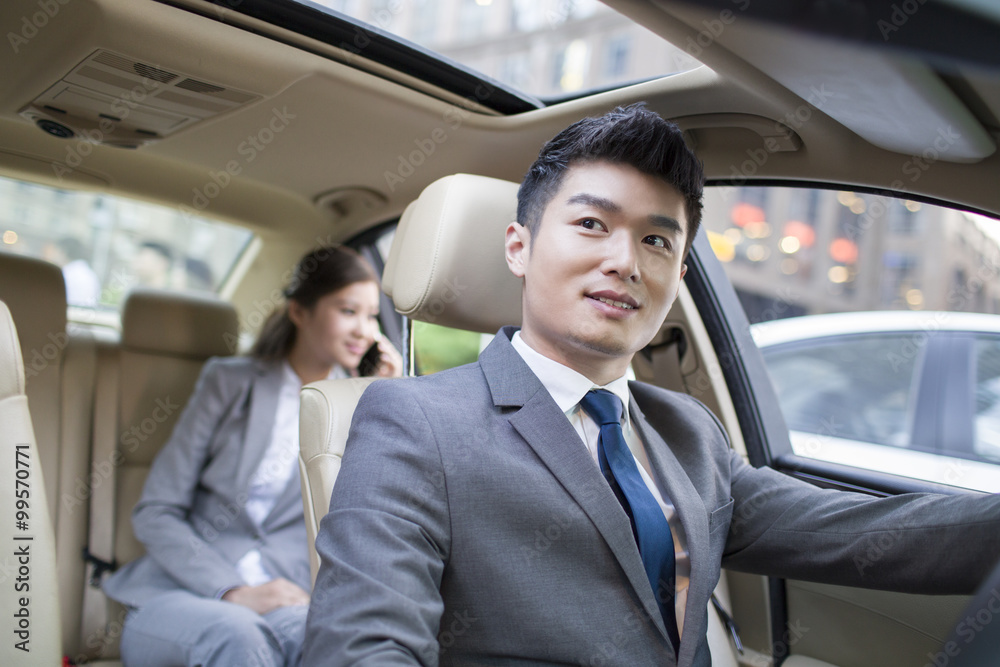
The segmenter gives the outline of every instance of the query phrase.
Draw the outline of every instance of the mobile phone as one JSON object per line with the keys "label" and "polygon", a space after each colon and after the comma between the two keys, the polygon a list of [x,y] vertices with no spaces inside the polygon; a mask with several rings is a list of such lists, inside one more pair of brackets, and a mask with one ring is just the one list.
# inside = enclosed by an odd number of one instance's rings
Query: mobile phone
{"label": "mobile phone", "polygon": [[377,341],[366,351],[361,360],[358,367],[358,372],[359,376],[371,376],[377,374],[381,355]]}

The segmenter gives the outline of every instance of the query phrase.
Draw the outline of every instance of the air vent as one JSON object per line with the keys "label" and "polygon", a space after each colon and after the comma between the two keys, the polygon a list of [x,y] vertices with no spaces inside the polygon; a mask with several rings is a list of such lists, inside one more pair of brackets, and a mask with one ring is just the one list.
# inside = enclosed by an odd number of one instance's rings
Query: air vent
{"label": "air vent", "polygon": [[155,66],[141,60],[99,49],[20,111],[22,117],[34,123],[46,123],[46,127],[63,126],[68,134],[105,144],[134,147],[160,139],[205,119],[229,112],[261,99],[261,95],[228,87]]}
{"label": "air vent", "polygon": [[177,75],[141,62],[136,62],[133,66],[134,71],[141,76],[163,83],[167,83],[178,77]]}
{"label": "air vent", "polygon": [[224,91],[225,88],[193,79],[188,78],[176,84],[176,87],[200,93],[218,93]]}
{"label": "air vent", "polygon": [[99,51],[90,60],[129,73],[135,73],[154,80],[166,83],[178,77],[179,75],[161,69],[109,51]]}

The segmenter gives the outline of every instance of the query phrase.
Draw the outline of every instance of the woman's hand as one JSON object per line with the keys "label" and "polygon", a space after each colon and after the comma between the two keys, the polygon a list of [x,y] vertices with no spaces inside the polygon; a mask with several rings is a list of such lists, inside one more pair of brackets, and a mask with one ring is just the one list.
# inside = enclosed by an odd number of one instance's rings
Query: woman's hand
{"label": "woman's hand", "polygon": [[376,342],[379,352],[379,360],[377,369],[374,375],[378,377],[400,377],[402,374],[402,366],[403,364],[401,355],[394,347],[388,339],[380,335]]}
{"label": "woman's hand", "polygon": [[280,607],[309,604],[310,598],[308,593],[287,579],[278,578],[258,586],[242,586],[231,589],[222,596],[222,600],[248,607],[262,616]]}

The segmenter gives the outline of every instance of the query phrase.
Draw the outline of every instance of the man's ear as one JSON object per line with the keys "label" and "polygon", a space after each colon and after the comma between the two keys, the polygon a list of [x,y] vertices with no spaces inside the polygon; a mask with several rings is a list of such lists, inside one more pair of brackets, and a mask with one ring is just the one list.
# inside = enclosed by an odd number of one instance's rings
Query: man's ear
{"label": "man's ear", "polygon": [[679,295],[683,279],[686,274],[688,268],[685,262],[682,266],[680,271],[679,278],[676,291],[673,300],[675,301]]}
{"label": "man's ear", "polygon": [[530,255],[530,233],[526,227],[517,222],[513,222],[506,228],[505,245],[505,256],[509,270],[518,278],[523,278],[525,274],[524,268]]}

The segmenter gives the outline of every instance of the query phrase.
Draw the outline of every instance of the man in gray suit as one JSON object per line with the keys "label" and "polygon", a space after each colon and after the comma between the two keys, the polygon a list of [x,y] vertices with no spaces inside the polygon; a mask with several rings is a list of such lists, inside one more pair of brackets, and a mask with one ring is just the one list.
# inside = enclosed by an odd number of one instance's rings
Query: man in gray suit
{"label": "man in gray suit", "polygon": [[[971,592],[1000,552],[1000,497],[915,495],[881,499],[817,488],[768,469],[753,469],[731,450],[719,421],[694,398],[624,379],[632,356],[655,336],[679,290],[685,257],[701,220],[702,170],[675,126],[637,105],[574,124],[545,145],[518,192],[518,221],[506,230],[508,268],[524,281],[522,329],[502,328],[477,363],[425,377],[370,385],[357,407],[339,478],[315,545],[323,561],[310,603],[304,665],[464,664],[709,665],[706,606],[724,565],[735,570],[823,582],[926,593]],[[898,537],[870,567],[857,568],[853,559],[888,530]]]}

